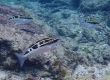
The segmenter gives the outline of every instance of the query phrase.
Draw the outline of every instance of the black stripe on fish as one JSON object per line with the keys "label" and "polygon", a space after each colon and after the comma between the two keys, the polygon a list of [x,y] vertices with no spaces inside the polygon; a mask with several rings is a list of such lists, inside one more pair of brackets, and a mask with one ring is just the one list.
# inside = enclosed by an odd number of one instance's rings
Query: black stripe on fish
{"label": "black stripe on fish", "polygon": [[30,51],[26,51],[25,54],[28,54],[29,52]]}
{"label": "black stripe on fish", "polygon": [[8,19],[18,19],[16,18],[21,19],[33,19],[31,17],[27,17],[20,15],[15,15],[10,18]]}
{"label": "black stripe on fish", "polygon": [[43,39],[38,41],[34,44],[29,47],[29,48],[34,47],[33,49],[35,49],[35,46],[37,48],[43,46],[44,45],[48,45],[54,43],[55,43],[60,39],[56,39],[52,38],[54,39],[50,38],[45,38]]}
{"label": "black stripe on fish", "polygon": [[18,18],[20,16],[14,16],[14,18]]}
{"label": "black stripe on fish", "polygon": [[36,44],[33,44],[28,47],[30,48]]}
{"label": "black stripe on fish", "polygon": [[[37,44],[39,48],[40,45],[43,45],[41,46],[48,44],[46,45],[51,44],[56,42],[60,39],[50,38],[44,38],[44,39],[37,41],[33,46]],[[31,45],[31,47],[32,47],[32,46]]]}
{"label": "black stripe on fish", "polygon": [[99,24],[96,22],[86,22],[88,23],[95,24]]}
{"label": "black stripe on fish", "polygon": [[31,19],[33,18],[23,17],[19,17],[19,19]]}
{"label": "black stripe on fish", "polygon": [[[37,41],[33,46],[36,45],[38,45],[38,47],[43,44],[46,42],[44,41],[48,41],[49,42],[51,38],[44,38],[44,39]],[[31,46],[31,47],[32,47],[32,46]]]}
{"label": "black stripe on fish", "polygon": [[19,18],[19,15],[15,15],[9,18],[10,19],[14,19]]}
{"label": "black stripe on fish", "polygon": [[47,45],[49,45],[57,42],[58,41],[60,40],[58,39],[51,39],[51,40],[47,42],[45,41],[44,43],[39,46],[41,47]]}
{"label": "black stripe on fish", "polygon": [[32,46],[33,49],[37,49],[38,47],[38,45],[36,45]]}
{"label": "black stripe on fish", "polygon": [[41,40],[39,40],[34,44],[33,44],[30,46],[28,47],[30,48],[43,41],[44,40],[48,39],[50,38],[45,38]]}
{"label": "black stripe on fish", "polygon": [[52,38],[54,39],[50,38],[45,38],[43,39],[38,41],[34,44],[33,44],[29,47],[28,52],[27,50],[25,54],[27,54],[31,51],[38,48],[43,46],[52,44],[57,42],[58,41],[60,40],[58,39],[56,39]]}

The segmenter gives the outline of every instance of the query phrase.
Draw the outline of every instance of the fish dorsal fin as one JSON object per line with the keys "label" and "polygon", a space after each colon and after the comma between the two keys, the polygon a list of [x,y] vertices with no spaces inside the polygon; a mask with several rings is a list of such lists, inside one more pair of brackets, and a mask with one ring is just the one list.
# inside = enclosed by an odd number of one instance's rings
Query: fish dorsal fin
{"label": "fish dorsal fin", "polygon": [[52,38],[45,38],[43,39],[38,41],[34,44],[29,47],[35,49],[36,49],[43,46],[48,45],[49,45],[58,41],[60,39]]}

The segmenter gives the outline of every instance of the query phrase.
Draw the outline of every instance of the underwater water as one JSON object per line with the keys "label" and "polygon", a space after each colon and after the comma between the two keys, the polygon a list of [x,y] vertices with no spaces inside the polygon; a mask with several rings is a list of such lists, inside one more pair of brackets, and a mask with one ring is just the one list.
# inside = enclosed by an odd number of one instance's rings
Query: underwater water
{"label": "underwater water", "polygon": [[109,0],[105,0],[103,4],[103,0],[90,0],[92,1],[86,0],[10,0],[0,0],[0,62],[1,60],[0,67],[0,80],[110,80],[110,24],[110,13],[109,15],[110,10],[110,6]]}

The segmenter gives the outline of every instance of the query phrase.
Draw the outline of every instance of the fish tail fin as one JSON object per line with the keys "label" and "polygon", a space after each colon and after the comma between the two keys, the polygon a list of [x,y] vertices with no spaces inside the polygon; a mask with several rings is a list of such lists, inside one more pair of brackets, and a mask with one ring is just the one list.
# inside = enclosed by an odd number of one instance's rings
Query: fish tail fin
{"label": "fish tail fin", "polygon": [[19,61],[20,67],[22,67],[24,63],[25,59],[24,55],[16,53],[15,54],[17,57]]}
{"label": "fish tail fin", "polygon": [[79,21],[79,26],[82,27],[83,22],[80,18]]}
{"label": "fish tail fin", "polygon": [[80,25],[78,26],[83,27],[83,25],[85,20],[80,14],[78,18],[79,24]]}

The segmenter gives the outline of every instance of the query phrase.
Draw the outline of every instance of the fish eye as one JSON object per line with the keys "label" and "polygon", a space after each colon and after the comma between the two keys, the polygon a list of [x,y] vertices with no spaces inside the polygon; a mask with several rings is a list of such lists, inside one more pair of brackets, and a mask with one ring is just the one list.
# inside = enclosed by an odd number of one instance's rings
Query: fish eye
{"label": "fish eye", "polygon": [[29,50],[32,51],[32,49]]}
{"label": "fish eye", "polygon": [[13,16],[12,18],[14,19],[16,17]]}
{"label": "fish eye", "polygon": [[43,42],[42,40],[39,44],[41,44],[39,45],[43,44]]}

